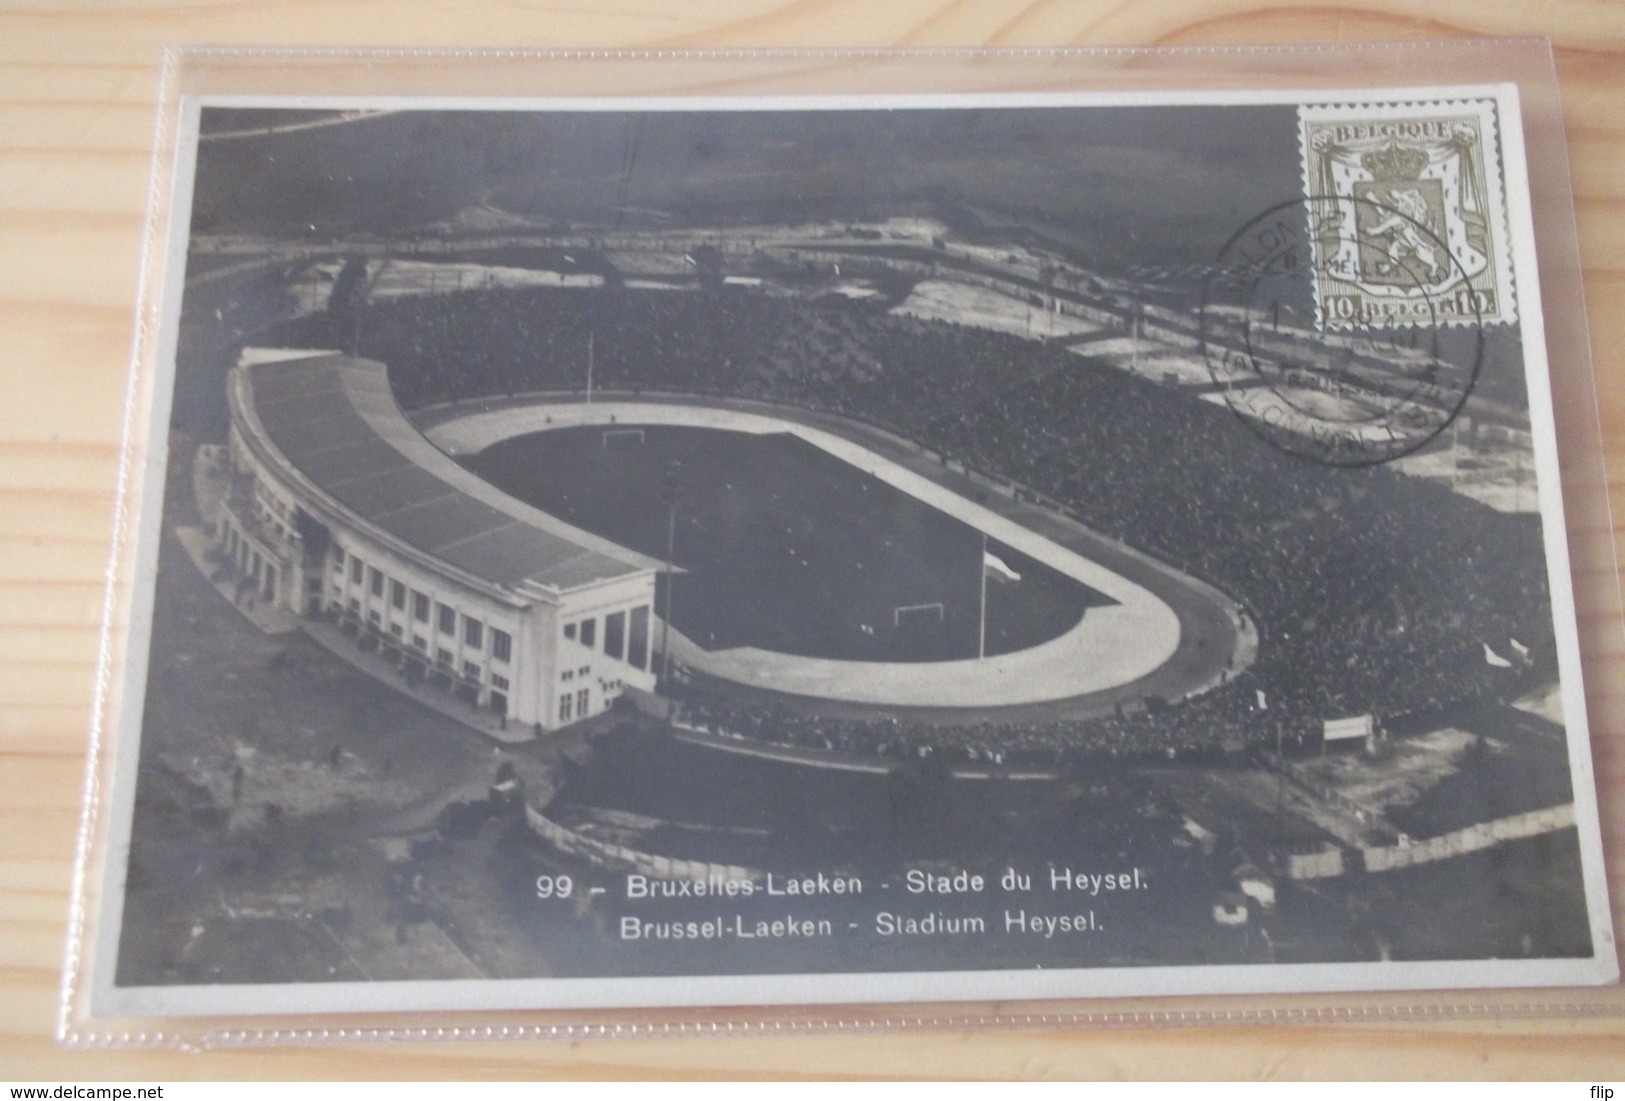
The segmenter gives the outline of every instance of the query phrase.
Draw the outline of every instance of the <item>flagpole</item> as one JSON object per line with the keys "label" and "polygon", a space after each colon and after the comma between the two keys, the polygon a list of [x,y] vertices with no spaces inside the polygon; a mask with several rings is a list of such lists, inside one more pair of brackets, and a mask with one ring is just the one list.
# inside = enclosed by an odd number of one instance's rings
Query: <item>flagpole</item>
{"label": "flagpole", "polygon": [[1131,373],[1138,374],[1139,358],[1139,350],[1140,324],[1142,308],[1140,302],[1136,300],[1130,317],[1131,339],[1131,353],[1132,357],[1131,368]]}
{"label": "flagpole", "polygon": [[586,382],[586,404],[590,406],[592,399],[593,363],[594,331],[590,330],[589,335],[588,356]]}
{"label": "flagpole", "polygon": [[980,578],[979,637],[979,648],[978,659],[985,658],[985,633],[987,578],[987,534],[982,532],[982,554],[978,564],[978,570]]}

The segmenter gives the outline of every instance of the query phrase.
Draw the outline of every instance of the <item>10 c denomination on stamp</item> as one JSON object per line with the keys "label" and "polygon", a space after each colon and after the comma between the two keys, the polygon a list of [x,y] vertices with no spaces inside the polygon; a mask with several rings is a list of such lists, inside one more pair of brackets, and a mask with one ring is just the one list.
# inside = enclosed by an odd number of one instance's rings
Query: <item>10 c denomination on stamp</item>
{"label": "10 c denomination on stamp", "polygon": [[1319,325],[1328,329],[1514,322],[1517,314],[1502,183],[1495,103],[1486,99],[1350,106],[1304,105],[1298,111],[1305,194],[1332,200],[1328,214],[1340,223],[1338,232],[1313,234],[1313,273]]}

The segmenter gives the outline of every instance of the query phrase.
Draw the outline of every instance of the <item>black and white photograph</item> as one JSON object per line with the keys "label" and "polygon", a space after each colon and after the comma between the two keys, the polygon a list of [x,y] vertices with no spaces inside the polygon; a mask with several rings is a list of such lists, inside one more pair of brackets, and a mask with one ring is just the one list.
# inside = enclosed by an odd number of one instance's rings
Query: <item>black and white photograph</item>
{"label": "black and white photograph", "polygon": [[360,1009],[643,1007],[1589,984],[1617,978],[1592,777],[1518,100],[1508,87],[1371,92],[503,101],[206,97],[184,103],[163,303],[123,670],[92,993],[99,1012],[152,1016]]}

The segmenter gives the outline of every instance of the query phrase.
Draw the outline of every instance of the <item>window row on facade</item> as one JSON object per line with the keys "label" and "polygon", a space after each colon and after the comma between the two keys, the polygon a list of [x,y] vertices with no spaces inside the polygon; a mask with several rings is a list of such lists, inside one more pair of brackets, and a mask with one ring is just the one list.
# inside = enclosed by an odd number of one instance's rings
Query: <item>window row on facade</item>
{"label": "window row on facade", "polygon": [[279,569],[278,561],[270,555],[269,550],[264,553],[239,530],[236,524],[228,522],[223,530],[223,546],[227,557],[235,567],[239,577],[247,580],[264,600],[273,601],[277,598]]}
{"label": "window row on facade", "polygon": [[513,638],[510,632],[419,590],[355,554],[334,545],[330,552],[334,594],[342,609],[358,617],[365,611],[369,623],[379,629],[387,628],[397,638],[405,639],[410,629],[412,646],[425,654],[431,654],[439,665],[453,669],[461,659],[460,672],[469,679],[483,680],[485,657],[496,663],[509,664],[513,661]]}
{"label": "window row on facade", "polygon": [[[615,660],[622,661],[639,670],[647,670],[650,656],[650,635],[651,609],[647,604],[630,609],[608,613],[602,617],[602,653]],[[599,616],[589,616],[564,624],[563,636],[590,650],[599,650]]]}

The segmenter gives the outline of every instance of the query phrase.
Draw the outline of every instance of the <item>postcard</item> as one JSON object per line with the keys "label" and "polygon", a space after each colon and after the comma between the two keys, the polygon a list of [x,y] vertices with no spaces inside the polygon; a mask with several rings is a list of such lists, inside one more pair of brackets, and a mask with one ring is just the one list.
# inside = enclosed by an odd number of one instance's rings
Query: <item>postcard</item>
{"label": "postcard", "polygon": [[1615,979],[1516,89],[1492,86],[1293,93],[541,100],[193,97],[184,101],[130,629],[113,643],[124,681],[92,988],[97,1013],[146,1016],[378,1010],[736,1005],[1586,984]]}

